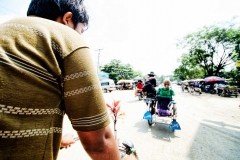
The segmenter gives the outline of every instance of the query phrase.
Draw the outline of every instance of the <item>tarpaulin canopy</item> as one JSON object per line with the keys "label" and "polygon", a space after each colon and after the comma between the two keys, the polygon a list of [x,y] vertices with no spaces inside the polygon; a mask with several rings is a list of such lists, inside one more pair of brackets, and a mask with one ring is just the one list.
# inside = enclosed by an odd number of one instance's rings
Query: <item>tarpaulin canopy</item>
{"label": "tarpaulin canopy", "polygon": [[199,79],[194,79],[194,81],[199,82],[204,81],[204,79],[198,78]]}
{"label": "tarpaulin canopy", "polygon": [[225,79],[215,76],[209,76],[211,77],[207,77],[203,80],[206,82],[225,82]]}

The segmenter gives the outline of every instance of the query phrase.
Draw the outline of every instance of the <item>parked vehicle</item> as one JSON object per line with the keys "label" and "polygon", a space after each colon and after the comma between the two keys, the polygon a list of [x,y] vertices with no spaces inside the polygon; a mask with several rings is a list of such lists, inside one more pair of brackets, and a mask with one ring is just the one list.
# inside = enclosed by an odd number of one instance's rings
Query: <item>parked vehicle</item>
{"label": "parked vehicle", "polygon": [[181,86],[182,84],[182,82],[176,82],[178,83],[176,84]]}
{"label": "parked vehicle", "polygon": [[135,81],[131,80],[119,80],[117,83],[117,85],[121,85],[121,87],[122,85],[121,90],[133,90],[135,87]]}
{"label": "parked vehicle", "polygon": [[207,84],[205,87],[204,91],[207,93],[215,94],[216,93],[216,89],[215,91],[214,88],[213,84]]}
{"label": "parked vehicle", "polygon": [[188,93],[190,91],[189,88],[189,86],[188,85],[184,85],[184,91],[185,89]]}
{"label": "parked vehicle", "polygon": [[202,93],[201,88],[192,86],[190,87],[189,88],[190,95],[191,94],[199,93],[197,94],[201,95]]}
{"label": "parked vehicle", "polygon": [[228,87],[219,87],[218,90],[218,95],[221,96],[225,97],[229,96],[227,97],[234,96],[237,98],[238,96],[238,92],[237,87],[230,88]]}
{"label": "parked vehicle", "polygon": [[111,79],[105,79],[100,81],[102,89],[104,93],[111,92],[115,90],[116,90],[116,86],[113,80]]}
{"label": "parked vehicle", "polygon": [[121,90],[122,86],[121,84],[116,84],[115,87],[116,85],[116,90]]}
{"label": "parked vehicle", "polygon": [[237,88],[239,95],[240,93],[240,87]]}

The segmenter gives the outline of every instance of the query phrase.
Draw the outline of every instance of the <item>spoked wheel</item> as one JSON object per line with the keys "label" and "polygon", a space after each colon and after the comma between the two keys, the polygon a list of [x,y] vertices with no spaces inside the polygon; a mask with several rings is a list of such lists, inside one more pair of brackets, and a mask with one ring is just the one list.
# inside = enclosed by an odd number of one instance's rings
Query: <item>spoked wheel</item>
{"label": "spoked wheel", "polygon": [[[154,106],[150,106],[149,109],[150,112],[152,116],[153,116],[154,113],[155,115],[153,108],[152,107]],[[148,120],[149,127],[150,126],[152,126],[153,122],[153,120]],[[151,105],[153,105],[152,103]],[[153,117],[152,117],[152,118],[153,118]]]}
{"label": "spoked wheel", "polygon": [[141,95],[138,95],[139,102],[142,98],[141,97]]}
{"label": "spoked wheel", "polygon": [[148,120],[149,127],[150,126],[152,126],[153,122],[152,120]]}

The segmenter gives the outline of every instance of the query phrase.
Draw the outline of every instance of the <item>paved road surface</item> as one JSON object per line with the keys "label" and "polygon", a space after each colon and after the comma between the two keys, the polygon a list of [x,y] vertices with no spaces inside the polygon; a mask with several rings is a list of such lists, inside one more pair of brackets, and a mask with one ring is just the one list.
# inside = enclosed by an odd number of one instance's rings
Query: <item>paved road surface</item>
{"label": "paved road surface", "polygon": [[[180,124],[182,130],[173,132],[169,130],[167,125],[157,124],[151,127],[148,126],[147,121],[142,119],[143,114],[146,110],[144,102],[137,99],[134,95],[134,90],[120,91],[115,91],[111,93],[104,93],[107,102],[113,98],[123,101],[123,109],[124,109],[127,115],[124,121],[118,121],[118,136],[121,140],[126,139],[131,140],[135,145],[141,160],[158,160],[162,159],[175,160],[236,160],[240,159],[240,110],[239,106],[240,102],[240,98],[230,97],[222,97],[205,93],[201,95],[191,95],[186,92],[182,93],[180,86],[174,85],[173,88],[176,93],[175,100],[176,98],[178,109],[178,121]],[[70,147],[72,148],[60,150],[58,160],[90,160],[78,141],[77,143]],[[74,132],[67,117],[64,118],[64,128],[63,133]],[[162,119],[167,123],[170,119]],[[110,127],[114,127],[112,123]]]}

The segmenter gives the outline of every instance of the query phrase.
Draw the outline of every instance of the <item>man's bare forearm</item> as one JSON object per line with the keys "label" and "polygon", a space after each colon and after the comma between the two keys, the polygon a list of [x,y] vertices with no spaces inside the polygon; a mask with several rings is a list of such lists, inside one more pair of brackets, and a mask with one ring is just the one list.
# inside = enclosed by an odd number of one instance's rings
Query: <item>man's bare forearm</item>
{"label": "man's bare forearm", "polygon": [[116,160],[120,160],[120,154],[118,149],[117,144],[115,140],[111,130],[109,126],[108,126],[104,128],[96,131],[86,132],[77,132],[83,146],[85,150],[88,154],[93,160]]}

